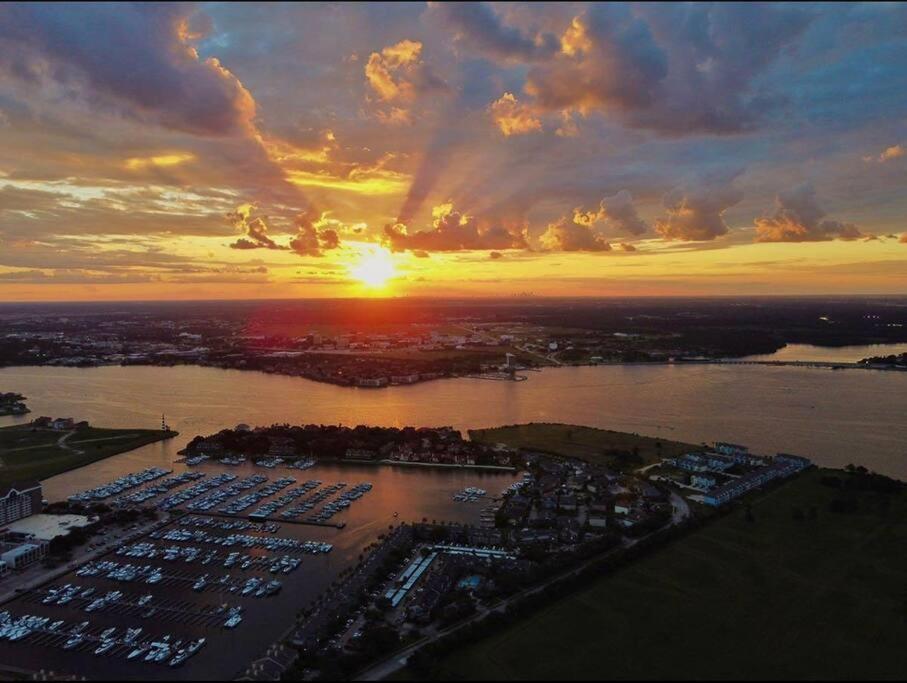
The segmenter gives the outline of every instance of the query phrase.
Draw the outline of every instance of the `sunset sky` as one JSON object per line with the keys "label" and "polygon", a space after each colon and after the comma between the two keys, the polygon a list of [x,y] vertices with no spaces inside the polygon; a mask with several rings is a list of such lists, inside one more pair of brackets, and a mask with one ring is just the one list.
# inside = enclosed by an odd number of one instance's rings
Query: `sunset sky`
{"label": "sunset sky", "polygon": [[907,5],[901,4],[409,4],[87,4],[0,4],[0,300],[171,299],[352,296],[689,295],[907,292]]}

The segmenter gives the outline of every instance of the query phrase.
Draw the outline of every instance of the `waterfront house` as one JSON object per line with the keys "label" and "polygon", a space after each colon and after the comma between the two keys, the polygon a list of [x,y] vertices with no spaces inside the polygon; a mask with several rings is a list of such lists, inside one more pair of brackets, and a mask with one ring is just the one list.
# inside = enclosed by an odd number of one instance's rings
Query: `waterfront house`
{"label": "waterfront house", "polygon": [[711,506],[720,506],[774,479],[787,477],[812,465],[810,459],[787,454],[779,454],[767,465],[758,467],[737,479],[733,479],[709,491],[703,498],[704,503]]}
{"label": "waterfront house", "polygon": [[600,529],[606,527],[608,522],[607,516],[599,513],[590,513],[588,519],[588,523],[591,527]]}
{"label": "waterfront house", "polygon": [[572,495],[562,495],[559,500],[559,506],[561,510],[571,512],[576,511],[577,507],[577,501],[576,496]]}
{"label": "waterfront house", "polygon": [[614,503],[614,513],[620,515],[626,515],[632,512],[636,499],[630,495],[623,494],[616,497]]}
{"label": "waterfront house", "polygon": [[373,450],[357,448],[348,448],[345,453],[345,459],[368,461],[377,459],[377,453]]}

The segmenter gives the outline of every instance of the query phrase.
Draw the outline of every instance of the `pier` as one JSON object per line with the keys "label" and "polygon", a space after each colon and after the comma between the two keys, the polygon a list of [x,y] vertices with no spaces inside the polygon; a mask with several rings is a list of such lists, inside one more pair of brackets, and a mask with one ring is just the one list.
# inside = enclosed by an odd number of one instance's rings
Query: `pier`
{"label": "pier", "polygon": [[319,522],[300,519],[286,519],[278,517],[273,517],[251,518],[250,516],[234,515],[211,510],[202,512],[187,512],[187,514],[199,515],[236,520],[237,519],[242,519],[250,521],[254,523],[265,523],[272,522],[282,524],[286,523],[291,524],[313,526],[338,529],[345,529],[345,522]]}

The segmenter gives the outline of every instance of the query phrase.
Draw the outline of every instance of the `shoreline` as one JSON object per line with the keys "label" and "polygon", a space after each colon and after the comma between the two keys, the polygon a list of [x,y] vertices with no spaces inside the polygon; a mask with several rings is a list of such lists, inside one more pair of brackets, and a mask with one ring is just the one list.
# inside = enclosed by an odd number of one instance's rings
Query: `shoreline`
{"label": "shoreline", "polygon": [[339,459],[333,462],[344,464],[364,464],[376,466],[382,465],[399,466],[412,466],[483,471],[506,472],[514,473],[519,471],[518,468],[498,465],[462,465],[451,463],[430,463],[411,461],[397,461],[385,459],[376,461]]}
{"label": "shoreline", "polygon": [[49,479],[87,466],[104,460],[113,457],[125,454],[146,446],[173,438],[179,435],[179,432],[173,431],[163,433],[159,438],[152,439],[140,444],[118,452],[102,455],[80,464],[75,464],[67,467],[45,478],[40,480],[42,484]]}
{"label": "shoreline", "polygon": [[[255,425],[300,421],[297,406],[317,399],[317,405],[306,407],[305,422],[354,426],[361,422],[390,427],[403,422],[437,427],[452,423],[464,433],[471,429],[526,422],[577,422],[597,427],[695,443],[714,437],[729,441],[740,440],[765,451],[790,449],[828,465],[847,465],[860,435],[872,433],[871,421],[881,415],[896,421],[904,404],[904,375],[828,371],[822,372],[793,368],[713,367],[700,364],[687,368],[664,366],[621,368],[611,366],[564,369],[530,376],[533,381],[520,385],[497,382],[456,381],[382,393],[349,392],[323,384],[266,373],[241,374],[236,371],[186,365],[166,370],[147,367],[55,368],[30,366],[0,370],[5,385],[21,382],[22,393],[50,391],[50,387],[61,387],[31,407],[35,410],[65,414],[78,410],[81,388],[85,384],[115,395],[119,387],[147,383],[151,403],[144,396],[112,408],[116,426],[136,426],[133,412],[137,410],[141,424],[160,424],[160,412],[174,390],[185,400],[208,401],[208,387],[229,392],[237,387],[249,387],[261,395],[247,411],[244,398],[224,398],[227,413],[202,406],[196,411],[202,422],[182,424],[180,415],[168,415],[169,422],[183,434],[172,445],[182,444],[197,433],[207,434],[245,422]],[[815,434],[790,430],[790,441],[764,431],[751,417],[741,416],[733,425],[717,422],[712,426],[683,418],[679,422],[625,407],[613,394],[617,386],[633,400],[644,397],[669,412],[676,410],[678,397],[726,416],[730,410],[717,403],[730,395],[732,385],[761,387],[777,400],[793,400],[793,414],[801,419],[836,418],[840,412],[831,399],[833,392],[847,388],[868,401],[881,390],[892,393],[893,402],[883,409],[868,408],[865,402],[858,412],[862,423],[853,434],[834,428],[839,440],[817,429]],[[868,461],[875,470],[907,478],[907,467],[891,438]],[[101,402],[90,402],[90,419],[100,425],[109,409]],[[261,398],[274,391],[292,397],[292,405],[275,401],[273,406]],[[661,397],[655,386],[678,381],[678,394]],[[806,382],[794,397],[785,398],[782,387],[796,381]],[[21,424],[27,417],[0,417],[1,425]],[[552,392],[569,389],[567,400],[558,400]],[[901,425],[892,432],[899,440],[905,429]],[[783,418],[784,412],[774,407],[769,413]],[[694,396],[688,387],[697,387],[701,392]],[[745,405],[754,404],[753,398],[742,398]]]}
{"label": "shoreline", "polygon": [[[592,363],[575,362],[519,368],[519,372],[540,372],[546,369],[593,367],[697,366],[708,365],[737,366],[787,367],[811,369],[852,370],[872,370],[884,372],[907,372],[907,368],[893,365],[869,364],[856,361],[788,360],[748,360],[742,358],[731,358],[634,361],[607,361]],[[246,373],[251,372],[301,379],[346,389],[377,390],[414,386],[437,381],[464,379],[522,382],[529,380],[528,376],[515,374],[512,378],[489,374],[453,374],[427,378],[409,382],[363,385],[355,383],[346,383],[299,373],[284,372],[201,363],[170,363],[166,364],[146,363],[101,363],[88,365],[65,365],[41,364],[0,366],[0,370],[29,368],[94,369],[109,367],[159,367],[163,368],[184,367],[206,368]],[[4,414],[0,411],[0,417],[21,417],[22,413]]]}
{"label": "shoreline", "polygon": [[[166,432],[150,432],[137,439],[137,443],[130,443],[127,448],[113,452],[91,453],[87,450],[66,449],[72,459],[79,459],[79,462],[69,462],[62,464],[60,468],[49,475],[36,477],[42,485],[49,480],[54,478],[110,458],[128,453],[147,446],[174,438],[180,435],[178,431],[171,430]],[[21,429],[26,423],[1,426],[0,430],[11,429]],[[5,455],[5,451],[0,448],[0,459]],[[135,430],[124,429],[123,433]],[[69,435],[76,433],[70,430]],[[0,476],[4,469],[0,468]],[[64,438],[68,434],[63,432]]]}

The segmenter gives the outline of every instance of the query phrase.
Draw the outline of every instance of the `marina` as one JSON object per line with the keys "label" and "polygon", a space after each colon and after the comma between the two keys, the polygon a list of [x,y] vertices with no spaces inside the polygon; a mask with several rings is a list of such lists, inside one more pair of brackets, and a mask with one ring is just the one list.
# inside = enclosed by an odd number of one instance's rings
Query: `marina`
{"label": "marina", "polygon": [[[492,480],[496,491],[515,481],[509,473],[435,472],[423,469],[312,465],[297,469],[284,462],[264,473],[251,462],[225,466],[209,458],[193,466],[173,460],[163,473],[105,499],[115,506],[143,505],[176,517],[47,583],[25,592],[3,605],[12,622],[28,617],[47,621],[15,639],[0,639],[0,659],[30,670],[76,671],[94,680],[124,678],[220,680],[233,677],[272,642],[343,570],[355,565],[362,552],[388,525],[420,519],[433,504],[444,504],[439,516],[478,523],[478,510],[454,505],[449,498],[456,492]],[[119,480],[138,483],[147,467],[104,477],[94,489]],[[67,628],[87,622],[78,633],[47,634],[42,630],[58,621]],[[303,482],[291,475],[305,469],[313,474]],[[204,645],[189,651],[201,639]]]}
{"label": "marina", "polygon": [[154,637],[142,637],[141,629],[128,629],[120,635],[116,627],[111,627],[99,632],[88,620],[72,625],[61,620],[53,621],[48,617],[25,614],[16,618],[4,610],[0,615],[0,640],[51,649],[55,648],[70,652],[92,653],[95,657],[122,658],[175,667],[180,666],[199,651],[207,642],[206,638],[192,639],[181,639],[170,634]]}
{"label": "marina", "polygon": [[141,472],[131,473],[113,481],[88,490],[72,494],[67,498],[71,502],[79,502],[102,501],[125,491],[170,474],[173,470],[167,470],[157,467],[152,467]]}
{"label": "marina", "polygon": [[[134,677],[168,678],[173,668],[187,665],[191,678],[212,679],[231,677],[239,668],[239,663],[202,650],[202,646],[233,638],[230,634],[247,631],[248,623],[264,624],[275,614],[271,600],[292,582],[296,597],[310,595],[304,580],[295,578],[307,558],[326,557],[334,547],[328,543],[279,535],[257,523],[222,524],[210,518],[186,516],[79,567],[62,578],[26,592],[4,606],[5,614],[0,616],[0,655],[5,662],[54,661],[54,669],[86,673],[92,678],[114,676],[113,671]],[[330,563],[319,562],[318,573],[333,574]],[[148,670],[148,664],[162,665]]]}

